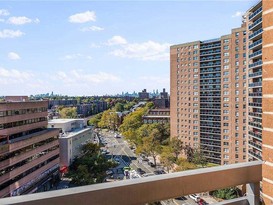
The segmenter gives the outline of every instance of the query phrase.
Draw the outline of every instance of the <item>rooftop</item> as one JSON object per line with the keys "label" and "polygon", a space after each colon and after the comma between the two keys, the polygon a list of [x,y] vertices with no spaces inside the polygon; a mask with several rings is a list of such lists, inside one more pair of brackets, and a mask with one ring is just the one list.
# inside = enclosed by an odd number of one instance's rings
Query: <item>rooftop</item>
{"label": "rooftop", "polygon": [[67,132],[60,137],[61,138],[71,138],[75,136],[85,132],[89,130],[91,130],[91,128],[87,128],[83,129],[79,128],[80,129],[76,129],[70,132]]}

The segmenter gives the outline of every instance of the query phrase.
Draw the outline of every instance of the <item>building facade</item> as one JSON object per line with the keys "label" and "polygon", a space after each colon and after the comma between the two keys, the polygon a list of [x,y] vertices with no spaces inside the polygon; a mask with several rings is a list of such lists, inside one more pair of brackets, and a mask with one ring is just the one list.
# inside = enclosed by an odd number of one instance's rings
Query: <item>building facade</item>
{"label": "building facade", "polygon": [[273,132],[273,107],[272,109],[273,101],[273,62],[273,2],[268,0],[264,0],[259,2],[247,11],[245,15],[246,16],[248,40],[248,76],[249,80],[248,85],[248,130],[249,148],[248,152],[249,156],[249,161],[259,160],[263,160],[263,179],[261,188],[263,201],[267,204],[273,204],[273,142],[272,138]]}
{"label": "building facade", "polygon": [[246,133],[246,47],[246,34],[245,23],[239,28],[233,29],[231,34],[223,36],[219,38],[205,41],[198,41],[171,46],[171,104],[170,108],[171,122],[171,136],[176,136],[186,145],[194,147],[199,147],[208,160],[213,163],[220,164],[225,164],[236,163],[246,161],[247,154]]}
{"label": "building facade", "polygon": [[27,97],[6,97],[6,101],[0,102],[0,185],[0,197],[5,197],[19,195],[47,190],[50,188],[50,183],[46,182],[53,182],[55,177],[58,175],[59,165],[59,143],[58,141],[59,133],[58,129],[47,129],[47,111],[48,101],[29,101]]}
{"label": "building facade", "polygon": [[170,110],[168,109],[150,109],[147,114],[142,117],[143,121],[143,123],[148,124],[156,123],[165,124],[170,122]]}
{"label": "building facade", "polygon": [[48,122],[48,127],[50,128],[54,127],[55,128],[59,128],[60,130],[59,145],[60,143],[60,164],[61,170],[65,171],[77,156],[80,156],[81,153],[81,149],[82,145],[88,142],[93,142],[95,134],[93,132],[92,128],[90,128],[86,127],[86,123],[84,119],[55,119]]}

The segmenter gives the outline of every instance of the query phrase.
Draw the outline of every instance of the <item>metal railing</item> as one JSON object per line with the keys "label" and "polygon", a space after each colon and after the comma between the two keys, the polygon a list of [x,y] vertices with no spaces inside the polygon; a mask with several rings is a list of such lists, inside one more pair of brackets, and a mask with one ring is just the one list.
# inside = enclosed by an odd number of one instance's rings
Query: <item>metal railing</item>
{"label": "metal railing", "polygon": [[251,49],[256,46],[262,43],[262,39],[259,40],[249,45],[249,49]]}
{"label": "metal railing", "polygon": [[250,35],[249,36],[249,40],[250,40],[255,37],[259,35],[263,32],[263,30],[261,27],[260,29],[254,32]]}
{"label": "metal railing", "polygon": [[249,63],[249,68],[254,68],[254,67],[262,65],[263,61],[262,63],[262,60],[260,60],[254,63],[250,64]]}
{"label": "metal railing", "polygon": [[249,58],[253,58],[254,57],[262,54],[262,50],[259,50],[249,55]]}
{"label": "metal railing", "polygon": [[[12,205],[37,205],[60,204],[70,205],[79,204],[93,204],[116,205],[142,204],[169,199],[181,196],[185,196],[190,194],[210,191],[239,185],[243,184],[247,184],[247,196],[235,199],[238,204],[242,204],[259,205],[259,190],[260,182],[262,179],[262,162],[258,161],[253,162],[250,162],[207,168],[186,171],[162,175],[159,175],[148,177],[130,180],[92,185],[85,186],[61,190],[45,192],[41,193],[0,199],[0,204],[5,205],[7,204]],[[223,204],[234,204],[234,202],[228,201],[223,202]],[[224,176],[228,176],[228,181]]]}
{"label": "metal railing", "polygon": [[250,25],[249,26],[249,30],[250,30],[260,23],[262,22],[262,17],[261,17],[255,21]]}
{"label": "metal railing", "polygon": [[262,75],[262,71],[258,71],[260,72],[256,72],[249,74],[249,78],[260,76]]}
{"label": "metal railing", "polygon": [[249,16],[249,20],[250,20],[262,11],[262,7],[259,8],[254,12],[250,15]]}

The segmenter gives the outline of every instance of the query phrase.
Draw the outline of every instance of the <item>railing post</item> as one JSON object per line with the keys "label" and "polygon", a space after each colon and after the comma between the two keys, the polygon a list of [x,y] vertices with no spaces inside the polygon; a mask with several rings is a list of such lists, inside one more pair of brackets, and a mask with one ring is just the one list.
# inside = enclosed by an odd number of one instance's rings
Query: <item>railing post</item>
{"label": "railing post", "polygon": [[260,182],[256,182],[254,183],[248,183],[246,186],[247,195],[249,203],[249,205],[259,205],[260,199]]}

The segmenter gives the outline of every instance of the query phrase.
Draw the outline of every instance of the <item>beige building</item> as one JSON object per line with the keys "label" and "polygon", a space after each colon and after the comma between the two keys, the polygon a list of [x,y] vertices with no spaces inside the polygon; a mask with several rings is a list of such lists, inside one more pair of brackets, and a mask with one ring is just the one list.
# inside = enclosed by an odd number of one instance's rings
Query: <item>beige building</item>
{"label": "beige building", "polygon": [[5,101],[0,102],[0,185],[0,197],[20,195],[47,190],[50,188],[51,182],[58,175],[59,167],[59,144],[58,140],[59,136],[59,129],[47,129],[47,101],[29,101],[27,96],[18,97],[6,97]]}
{"label": "beige building", "polygon": [[247,152],[246,149],[246,72],[246,36],[245,23],[239,28],[233,29],[231,34],[223,36],[219,38],[205,41],[198,41],[171,46],[171,104],[170,108],[171,124],[171,136],[179,138],[184,144],[194,147],[200,147],[203,153],[210,162],[218,164],[225,164],[236,163],[246,161]]}
{"label": "beige building", "polygon": [[82,145],[88,142],[93,142],[94,138],[94,136],[93,129],[91,128],[86,127],[84,119],[55,119],[48,122],[48,127],[53,128],[59,128],[60,130],[60,135],[59,139],[60,147],[60,163],[61,171],[65,171],[73,161],[73,159],[81,154],[81,149]]}

